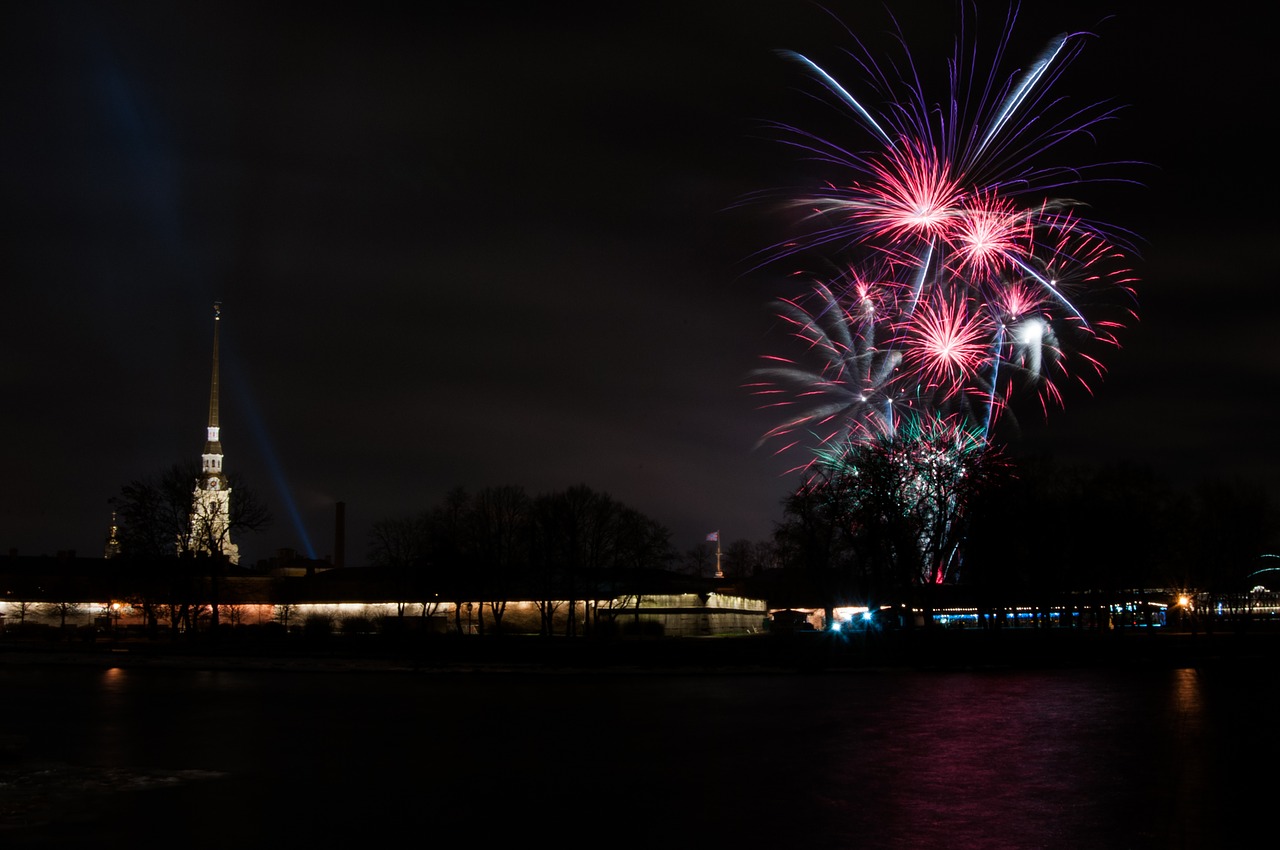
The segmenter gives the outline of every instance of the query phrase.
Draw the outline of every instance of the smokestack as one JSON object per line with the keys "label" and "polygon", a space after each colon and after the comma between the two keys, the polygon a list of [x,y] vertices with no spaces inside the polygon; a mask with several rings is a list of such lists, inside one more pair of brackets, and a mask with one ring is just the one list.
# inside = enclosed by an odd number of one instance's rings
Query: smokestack
{"label": "smokestack", "polygon": [[345,566],[344,548],[345,544],[345,503],[340,501],[336,503],[335,516],[334,561],[334,567],[340,568]]}

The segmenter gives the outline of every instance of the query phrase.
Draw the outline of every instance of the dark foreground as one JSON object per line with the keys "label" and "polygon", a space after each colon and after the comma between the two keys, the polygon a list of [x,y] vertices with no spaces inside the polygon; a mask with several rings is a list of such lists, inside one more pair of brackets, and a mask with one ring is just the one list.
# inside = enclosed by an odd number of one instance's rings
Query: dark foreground
{"label": "dark foreground", "polygon": [[627,850],[703,848],[878,847],[886,850],[1116,848],[1132,850],[1266,846],[1275,786],[1267,772],[1280,756],[1273,722],[1280,688],[1271,636],[1133,633],[975,633],[896,637],[868,647],[813,634],[741,640],[566,642],[457,640],[411,647],[229,646],[2,646],[0,668],[0,847],[49,850],[74,846],[220,848],[470,847],[585,846]]}

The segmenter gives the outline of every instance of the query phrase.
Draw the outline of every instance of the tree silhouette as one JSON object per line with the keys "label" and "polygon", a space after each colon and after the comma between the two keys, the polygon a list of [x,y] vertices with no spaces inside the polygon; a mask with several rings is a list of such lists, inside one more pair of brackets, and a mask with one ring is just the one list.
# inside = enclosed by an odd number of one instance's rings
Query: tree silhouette
{"label": "tree silhouette", "polygon": [[553,635],[557,614],[567,606],[566,634],[572,636],[595,629],[601,614],[596,602],[619,592],[625,572],[668,567],[674,558],[669,531],[653,519],[605,494],[581,485],[531,498],[520,485],[490,486],[470,495],[461,485],[450,490],[439,504],[416,516],[376,522],[370,540],[370,562],[403,573],[412,573],[415,592],[435,599],[443,596],[454,604],[455,630],[463,633],[462,610],[479,599],[481,607],[469,609],[478,632],[501,631],[507,604],[516,592],[535,600],[540,614],[540,633]]}
{"label": "tree silhouette", "polygon": [[73,617],[83,612],[83,605],[75,601],[55,601],[42,604],[42,608],[46,616],[59,618],[59,629],[65,629],[68,617]]}
{"label": "tree silhouette", "polygon": [[931,624],[932,588],[959,581],[969,523],[979,495],[1003,475],[1007,464],[987,440],[958,426],[935,422],[922,427],[903,427],[869,441],[849,442],[820,454],[820,462],[784,504],[784,521],[775,536],[783,560],[800,565],[823,598],[830,624],[834,599],[849,592],[858,593],[872,608],[889,595],[900,601],[915,587],[925,611],[925,624]]}
{"label": "tree silhouette", "polygon": [[[225,567],[224,549],[232,534],[265,530],[271,523],[271,513],[255,491],[234,475],[227,477],[232,493],[226,518],[216,514],[216,504],[194,499],[196,484],[202,473],[198,461],[175,463],[158,474],[133,480],[122,486],[119,494],[109,500],[116,512],[119,526],[120,557],[125,558],[143,581],[140,603],[149,624],[154,624],[158,604],[165,603],[173,611],[171,623],[175,628],[181,623],[193,630],[195,605],[210,603],[212,627],[218,628],[219,579]],[[200,573],[207,568],[209,599],[200,599]],[[196,554],[203,552],[207,556],[196,561]]]}
{"label": "tree silhouette", "polygon": [[[424,575],[428,568],[431,543],[431,521],[427,512],[404,517],[381,520],[374,523],[370,532],[368,554],[369,564],[388,571],[396,602],[397,618],[403,619],[406,605],[411,600],[421,601],[425,598]],[[422,611],[424,618],[428,613],[424,603]]]}
{"label": "tree silhouette", "polygon": [[515,581],[527,568],[530,554],[531,516],[531,501],[520,486],[489,487],[478,492],[472,503],[470,528],[475,555],[473,563],[478,573],[481,600],[488,606],[496,634],[501,632],[503,618]]}

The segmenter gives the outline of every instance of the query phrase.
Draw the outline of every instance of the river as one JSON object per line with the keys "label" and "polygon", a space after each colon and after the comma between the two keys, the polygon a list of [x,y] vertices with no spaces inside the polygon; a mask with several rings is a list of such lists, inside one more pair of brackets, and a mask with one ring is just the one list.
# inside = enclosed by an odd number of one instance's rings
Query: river
{"label": "river", "polygon": [[1122,666],[1038,670],[650,671],[468,671],[143,668],[0,663],[0,847],[173,846],[188,850],[232,845],[272,847],[574,845],[617,847],[1180,848],[1242,846],[1270,812],[1276,752],[1274,714],[1279,687],[1273,668]]}

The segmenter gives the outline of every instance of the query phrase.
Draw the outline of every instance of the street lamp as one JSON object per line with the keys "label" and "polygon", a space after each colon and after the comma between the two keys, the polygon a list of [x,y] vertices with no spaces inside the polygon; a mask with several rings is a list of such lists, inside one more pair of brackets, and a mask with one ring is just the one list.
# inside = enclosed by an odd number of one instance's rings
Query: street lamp
{"label": "street lamp", "polygon": [[1180,621],[1184,630],[1189,622],[1193,633],[1195,632],[1195,624],[1193,619],[1192,603],[1192,599],[1190,595],[1186,593],[1180,593],[1177,599],[1177,604],[1181,612]]}

